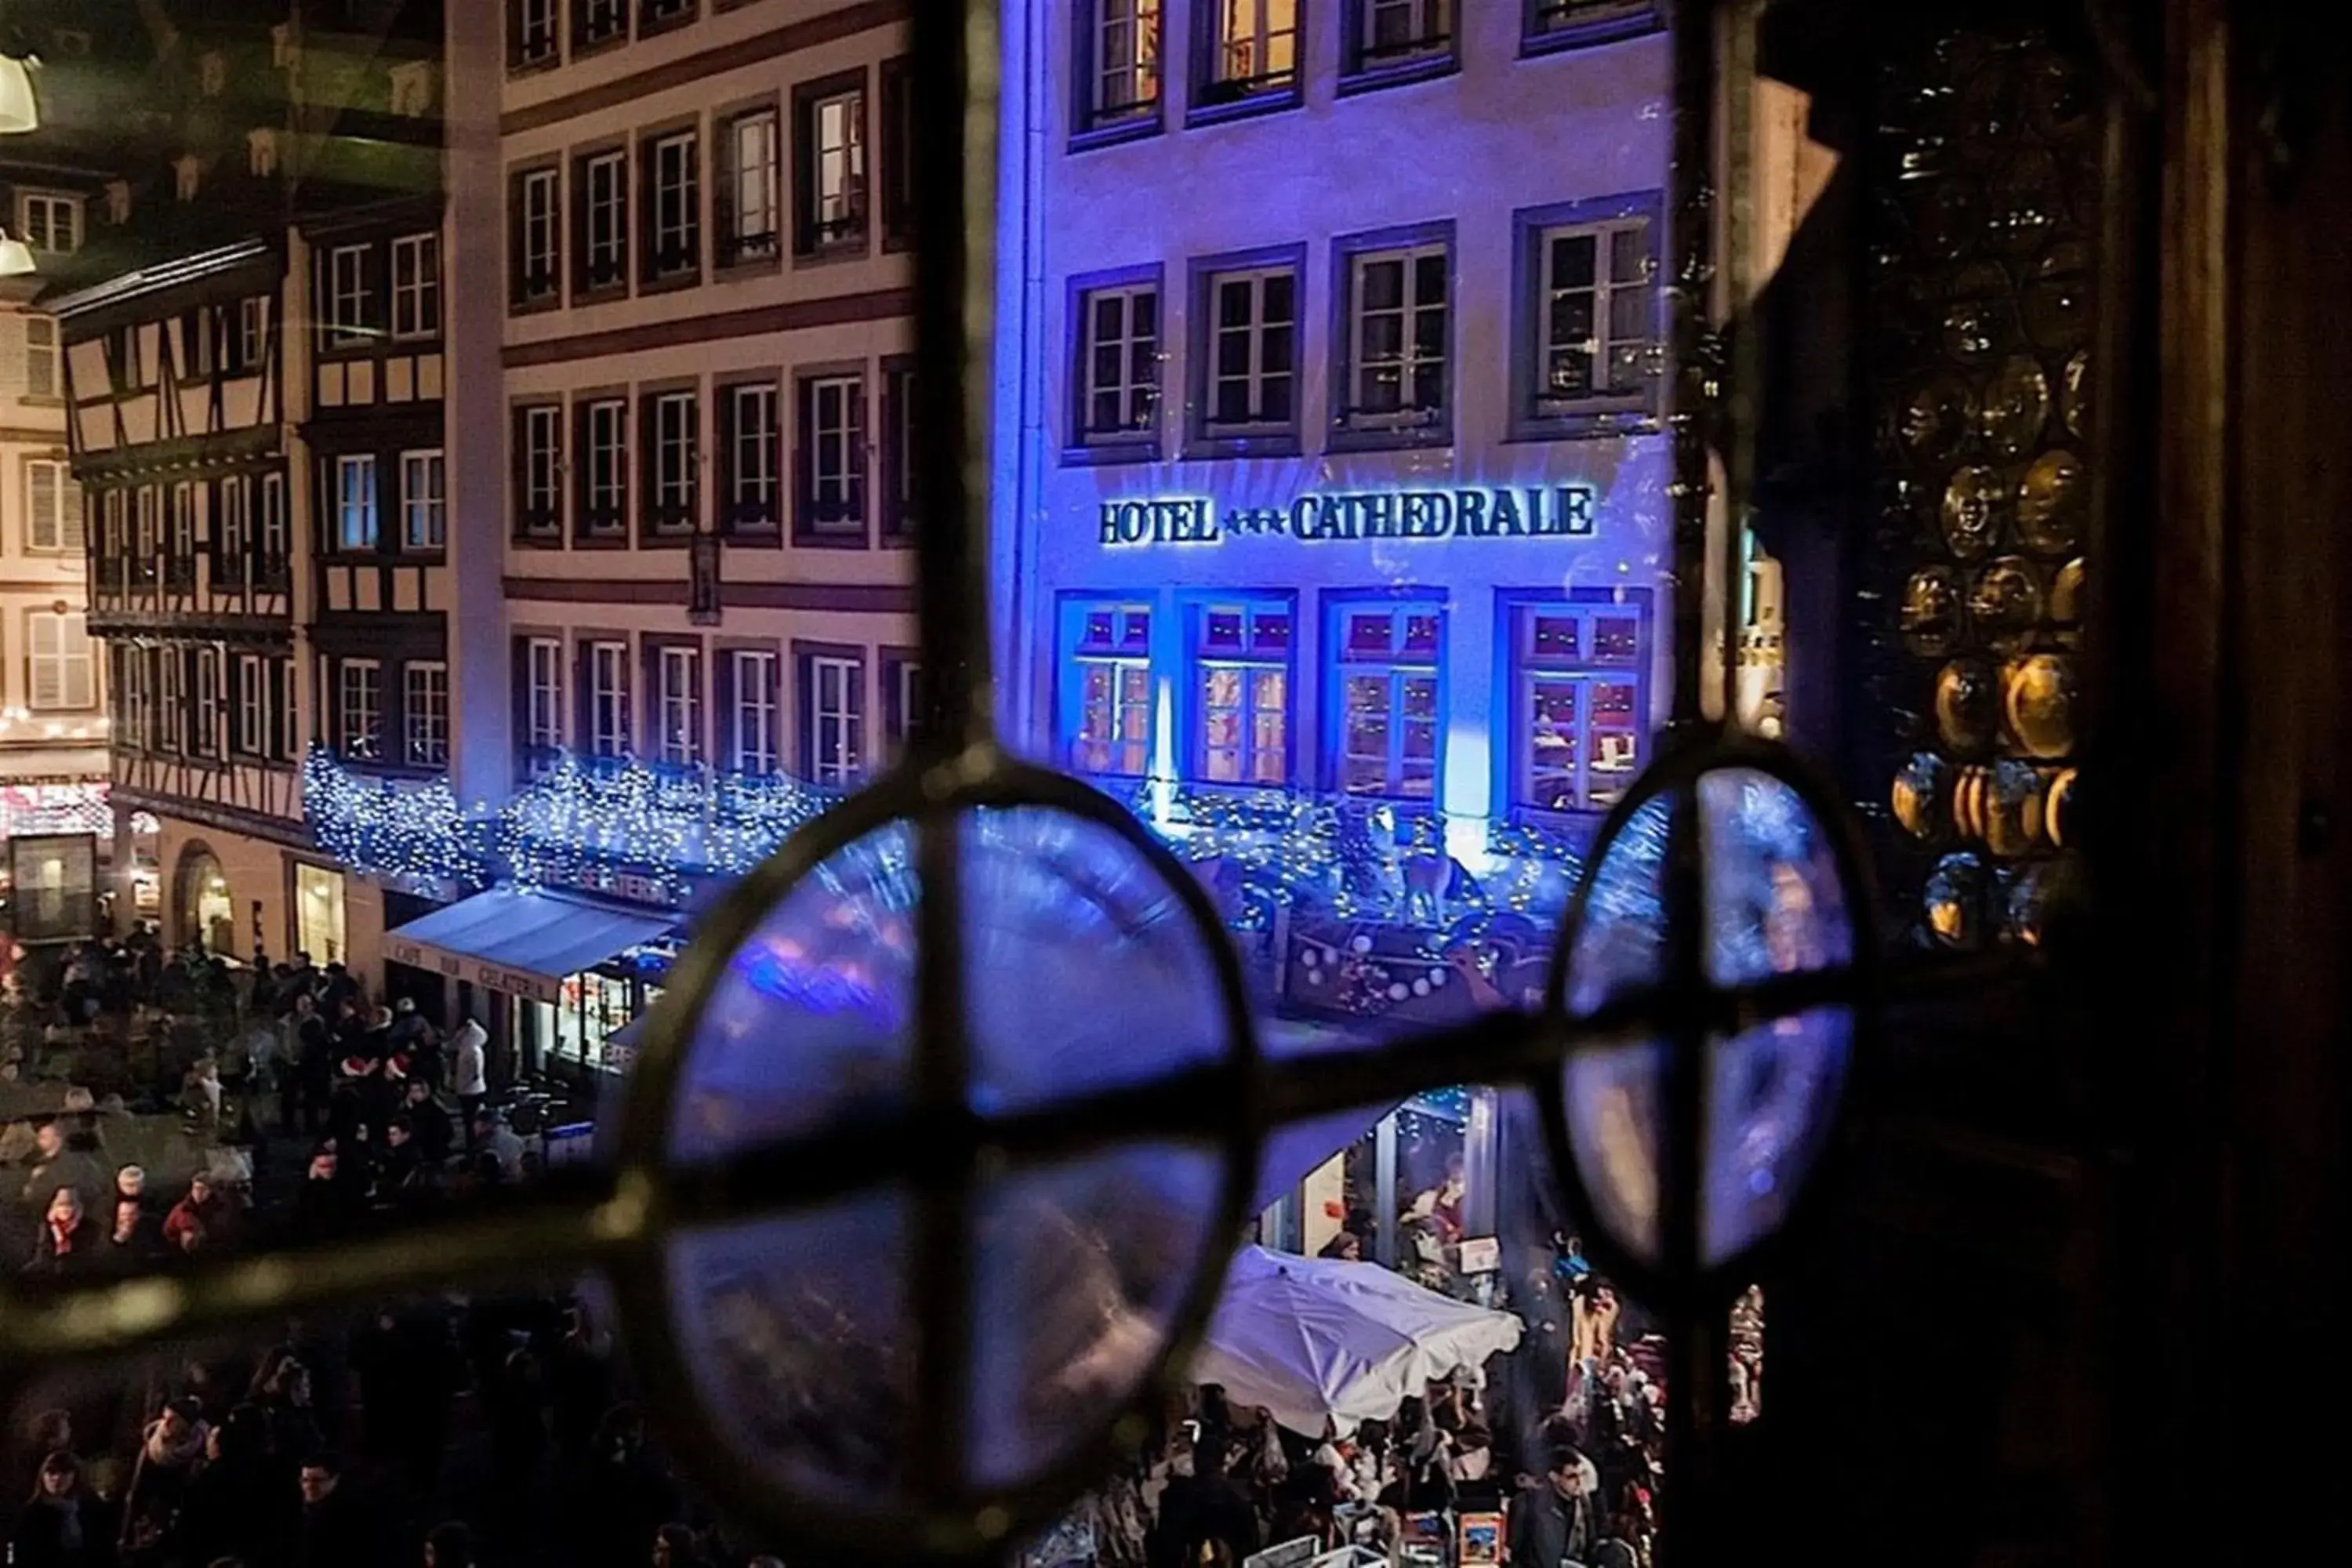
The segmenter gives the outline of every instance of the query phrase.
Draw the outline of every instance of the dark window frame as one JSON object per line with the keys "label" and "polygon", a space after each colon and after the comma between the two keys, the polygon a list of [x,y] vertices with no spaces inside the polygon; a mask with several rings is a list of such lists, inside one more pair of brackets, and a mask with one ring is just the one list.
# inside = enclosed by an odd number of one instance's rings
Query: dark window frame
{"label": "dark window frame", "polygon": [[[870,369],[863,360],[796,366],[793,383],[793,543],[803,547],[865,550],[872,547],[870,475],[866,451],[870,443]],[[855,517],[821,517],[815,495],[814,437],[817,413],[815,389],[822,384],[856,381],[856,439],[846,443],[854,463],[847,478],[854,497],[844,510]]]}
{"label": "dark window frame", "polygon": [[[1193,258],[1188,262],[1186,374],[1187,406],[1184,456],[1189,458],[1298,456],[1302,450],[1308,247],[1305,241]],[[1218,279],[1243,273],[1269,273],[1286,270],[1292,282],[1291,408],[1288,421],[1221,431],[1211,420],[1218,329],[1214,298]]]}
{"label": "dark window frame", "polygon": [[[508,170],[508,305],[509,315],[561,309],[563,302],[567,253],[567,215],[563,163],[559,154],[513,163]],[[528,247],[527,188],[543,178],[552,190],[552,247],[544,273],[531,272]]]}
{"label": "dark window frame", "polygon": [[[569,37],[570,56],[574,61],[626,44],[631,37],[632,7],[628,0],[572,0]],[[604,31],[592,31],[592,23],[600,14],[611,21]]]}
{"label": "dark window frame", "polygon": [[[1055,596],[1052,698],[1052,731],[1055,762],[1085,780],[1138,781],[1150,775],[1156,737],[1150,732],[1154,721],[1147,714],[1139,764],[1133,772],[1113,766],[1087,767],[1077,755],[1086,703],[1083,671],[1088,664],[1143,665],[1147,692],[1155,692],[1163,667],[1165,595],[1152,587],[1124,590],[1079,588],[1058,591]],[[1108,646],[1089,646],[1082,632],[1088,616],[1104,613],[1116,616],[1114,643]],[[1128,617],[1139,613],[1144,618],[1145,637],[1139,647],[1126,641]],[[1125,746],[1122,728],[1115,723],[1114,733],[1100,742],[1107,749]],[[1127,705],[1122,692],[1113,689],[1113,715]]]}
{"label": "dark window frame", "polygon": [[[876,650],[881,686],[881,749],[884,763],[894,763],[904,755],[911,742],[921,738],[929,697],[924,684],[920,649],[887,644]],[[910,703],[901,688],[911,670],[914,679],[914,701]]]}
{"label": "dark window frame", "polygon": [[1341,59],[1337,92],[1341,97],[1444,77],[1460,71],[1465,6],[1478,0],[1444,0],[1450,26],[1441,45],[1385,58],[1372,58],[1366,35],[1367,7],[1372,0],[1341,0]]}
{"label": "dark window frame", "polygon": [[[635,239],[637,258],[636,279],[640,292],[656,292],[696,286],[703,279],[707,235],[703,219],[705,149],[698,116],[688,116],[639,131],[635,149],[639,211]],[[684,207],[686,234],[672,251],[660,250],[660,208],[666,196],[660,181],[663,149],[682,140],[688,145]]]}
{"label": "dark window frame", "polygon": [[709,677],[715,744],[712,755],[714,764],[722,773],[746,773],[740,721],[742,693],[739,674],[740,662],[746,656],[766,658],[769,765],[752,776],[767,776],[786,770],[794,760],[791,741],[785,728],[785,688],[790,676],[787,652],[774,638],[714,638],[709,653],[711,666]]}
{"label": "dark window frame", "polygon": [[[790,645],[796,699],[793,710],[793,742],[799,778],[823,788],[850,788],[872,772],[875,759],[868,744],[872,720],[866,689],[874,653],[862,645],[793,638]],[[856,669],[855,709],[846,718],[854,727],[849,762],[839,780],[822,779],[817,765],[816,661],[820,659],[851,664]]]}
{"label": "dark window frame", "polygon": [[661,35],[690,25],[699,18],[699,0],[639,0],[636,7],[636,37],[641,40]]}
{"label": "dark window frame", "polygon": [[1097,103],[1101,0],[1071,0],[1071,79],[1069,85],[1070,132],[1067,150],[1076,153],[1153,136],[1163,132],[1169,95],[1166,0],[1152,0],[1157,90],[1150,100],[1108,112]]}
{"label": "dark window frame", "polygon": [[[787,251],[793,205],[786,120],[780,96],[772,93],[731,103],[713,113],[710,153],[711,266],[716,273],[766,273],[779,268]],[[739,155],[739,132],[745,123],[764,117],[772,124],[772,189],[770,194],[772,228],[764,235],[738,233],[739,189],[742,171]]]}
{"label": "dark window frame", "polygon": [[[685,378],[640,384],[635,390],[638,430],[638,471],[637,543],[644,548],[679,547],[698,531],[703,492],[699,468],[702,451],[702,395],[699,379]],[[659,434],[663,411],[683,399],[687,411],[686,445],[683,456],[685,500],[666,505],[657,502],[668,478],[659,471],[666,448]]]}
{"label": "dark window frame", "polygon": [[[1624,776],[1628,784],[1655,759],[1657,744],[1651,720],[1660,630],[1657,592],[1647,587],[1582,586],[1561,589],[1496,589],[1494,594],[1496,685],[1507,746],[1492,749],[1503,755],[1492,772],[1494,820],[1520,824],[1590,826],[1604,816],[1613,803],[1570,810],[1540,806],[1521,798],[1528,792],[1523,762],[1533,719],[1522,694],[1528,680],[1547,668],[1591,685],[1619,674],[1633,686],[1635,752],[1633,767]],[[1546,663],[1523,658],[1518,642],[1521,616],[1549,607],[1573,611],[1581,621],[1613,608],[1632,613],[1638,623],[1639,654],[1633,664],[1620,666],[1606,665],[1585,649],[1577,659]],[[1579,774],[1589,779],[1592,719],[1588,699],[1580,698],[1576,727],[1580,741]]]}
{"label": "dark window frame", "polygon": [[[872,112],[873,95],[868,68],[862,66],[793,86],[790,123],[793,217],[793,251],[796,263],[810,264],[866,257],[870,252],[874,230]],[[817,215],[819,148],[814,127],[819,107],[854,91],[857,95],[856,131],[860,172],[854,216],[838,222],[839,233],[826,235]]]}
{"label": "dark window frame", "polygon": [[[1073,275],[1066,285],[1063,447],[1062,462],[1065,467],[1100,466],[1162,461],[1168,419],[1166,377],[1168,293],[1164,264],[1154,262],[1139,266]],[[1089,406],[1087,366],[1092,349],[1092,303],[1096,296],[1111,291],[1131,290],[1148,286],[1157,299],[1154,409],[1149,429],[1127,434],[1091,431],[1087,422]]]}
{"label": "dark window frame", "polygon": [[[1550,413],[1538,409],[1547,300],[1543,299],[1542,241],[1548,232],[1560,228],[1602,225],[1620,220],[1640,220],[1644,226],[1651,299],[1648,342],[1662,344],[1665,310],[1657,288],[1664,237],[1664,199],[1663,191],[1651,190],[1522,209],[1513,213],[1513,265],[1507,440],[1543,441],[1655,429],[1662,408],[1662,377],[1652,375],[1640,395],[1598,393]],[[1609,264],[1605,249],[1596,254],[1596,272]]]}
{"label": "dark window frame", "polygon": [[[1406,812],[1434,814],[1444,807],[1456,619],[1452,590],[1424,584],[1405,584],[1381,587],[1324,591],[1317,607],[1320,642],[1318,662],[1318,749],[1313,760],[1315,784],[1321,793],[1349,801],[1388,804]],[[1344,629],[1350,613],[1384,609],[1393,616],[1406,614],[1423,607],[1437,616],[1438,645],[1430,664],[1435,700],[1431,795],[1425,798],[1394,790],[1351,792],[1345,788],[1346,678],[1349,667]],[[1398,654],[1360,663],[1388,670],[1391,680],[1420,665]],[[1392,743],[1384,784],[1394,784],[1394,766],[1404,759],[1401,745]],[[1401,717],[1391,710],[1391,725]]]}
{"label": "dark window frame", "polygon": [[[569,225],[572,251],[572,303],[626,297],[631,289],[635,219],[631,183],[632,149],[626,139],[605,139],[573,150],[570,155]],[[620,231],[615,239],[608,273],[597,274],[591,242],[591,171],[593,166],[618,159],[617,198],[614,207]]]}
{"label": "dark window frame", "polygon": [[[562,63],[561,0],[508,0],[506,10],[506,72],[510,76],[551,69]],[[530,28],[532,10],[543,3],[545,18],[543,33]]]}
{"label": "dark window frame", "polygon": [[[1453,446],[1459,412],[1461,323],[1460,254],[1454,220],[1447,219],[1340,236],[1331,245],[1331,291],[1328,308],[1328,390],[1325,438],[1326,450],[1356,452],[1424,448]],[[1350,422],[1356,411],[1349,407],[1355,367],[1352,359],[1355,268],[1360,259],[1387,252],[1402,252],[1441,247],[1445,256],[1447,278],[1445,371],[1443,402],[1435,418],[1418,424],[1400,422],[1393,426],[1358,426]]]}
{"label": "dark window frame", "polygon": [[[575,391],[572,395],[572,548],[625,548],[629,540],[635,461],[631,392],[625,385]],[[599,408],[616,408],[619,412],[614,424],[622,444],[614,466],[620,494],[613,504],[601,508],[592,505],[592,469],[595,461],[591,438],[593,425]]]}
{"label": "dark window frame", "polygon": [[1662,0],[1522,0],[1520,57],[1525,58],[1616,42],[1662,31],[1666,24]]}
{"label": "dark window frame", "polygon": [[[509,405],[510,540],[516,544],[533,548],[560,547],[562,542],[564,437],[564,415],[561,399],[541,398],[520,399]],[[529,437],[535,417],[551,415],[555,438],[552,452],[555,483],[552,505],[536,509],[530,502],[533,447]]]}
{"label": "dark window frame", "polygon": [[877,453],[880,481],[877,521],[878,538],[885,548],[911,548],[917,525],[910,455],[915,358],[911,355],[886,355],[880,364],[879,421],[868,443]]}
{"label": "dark window frame", "polygon": [[1295,0],[1291,45],[1292,63],[1286,78],[1259,77],[1227,79],[1219,71],[1222,48],[1219,33],[1223,6],[1201,0],[1192,5],[1188,74],[1189,98],[1184,122],[1188,128],[1219,123],[1302,108],[1314,11],[1313,0]]}
{"label": "dark window frame", "polygon": [[[730,540],[761,543],[781,542],[784,511],[792,501],[785,443],[788,422],[787,394],[780,370],[751,373],[731,373],[718,379],[712,388],[717,482],[716,518],[719,533]],[[761,390],[770,394],[769,469],[771,499],[763,511],[740,500],[737,495],[743,432],[738,417],[743,394]]]}
{"label": "dark window frame", "polygon": [[[1299,677],[1301,657],[1307,646],[1302,635],[1303,595],[1297,588],[1184,589],[1177,596],[1176,609],[1181,639],[1181,679],[1173,697],[1174,721],[1179,741],[1175,769],[1187,787],[1213,791],[1247,792],[1299,787],[1313,775],[1312,763],[1300,752],[1303,686]],[[1259,613],[1277,610],[1288,618],[1287,644],[1278,660],[1284,675],[1283,779],[1269,783],[1251,779],[1218,780],[1207,776],[1206,705],[1201,688],[1204,665],[1213,663],[1263,667],[1278,662],[1248,646],[1247,631]],[[1202,623],[1208,613],[1229,606],[1244,613],[1245,647],[1239,653],[1220,657],[1206,649]],[[1237,747],[1244,759],[1249,755],[1252,742],[1245,735]]]}

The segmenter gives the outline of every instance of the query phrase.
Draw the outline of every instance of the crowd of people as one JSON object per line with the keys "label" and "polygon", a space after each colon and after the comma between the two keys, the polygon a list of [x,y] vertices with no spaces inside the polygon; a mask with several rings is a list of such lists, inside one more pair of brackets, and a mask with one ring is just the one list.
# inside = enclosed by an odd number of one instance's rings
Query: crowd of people
{"label": "crowd of people", "polygon": [[[419,1301],[349,1324],[295,1325],[266,1350],[206,1352],[56,1386],[16,1408],[0,1442],[0,1531],[12,1568],[776,1568],[732,1538],[678,1483],[659,1456],[590,1304],[553,1288],[533,1297]],[[540,1156],[488,1101],[483,1031],[469,1022],[445,1035],[407,1001],[380,1004],[338,963],[226,963],[198,949],[171,953],[142,931],[10,970],[0,1008],[0,1058],[21,1104],[7,1133],[24,1146],[0,1203],[26,1275],[49,1280],[133,1272],[166,1258],[262,1239],[329,1236],[533,1177]],[[184,1129],[195,1169],[166,1184],[113,1147],[137,1121]]]}
{"label": "crowd of people", "polygon": [[1460,1568],[1487,1561],[1517,1568],[1650,1568],[1662,1475],[1664,1385],[1654,1340],[1616,1344],[1619,1307],[1609,1287],[1587,1276],[1575,1289],[1576,1342],[1562,1398],[1549,1410],[1508,1409],[1507,1389],[1530,1386],[1528,1378],[1462,1370],[1404,1403],[1394,1418],[1310,1439],[1279,1426],[1265,1412],[1233,1409],[1218,1387],[1196,1388],[1185,1410],[1171,1414],[1143,1458],[1090,1497],[1068,1522],[1027,1552],[1029,1568],[1199,1568],[1237,1564],[1261,1550],[1307,1541],[1317,1553],[1354,1546],[1391,1563]]}

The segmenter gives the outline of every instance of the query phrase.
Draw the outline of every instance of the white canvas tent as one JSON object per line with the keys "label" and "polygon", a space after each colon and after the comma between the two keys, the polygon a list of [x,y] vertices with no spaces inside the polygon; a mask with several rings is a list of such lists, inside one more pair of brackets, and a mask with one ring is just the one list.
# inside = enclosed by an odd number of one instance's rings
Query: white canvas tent
{"label": "white canvas tent", "polygon": [[1460,1366],[1481,1366],[1490,1356],[1517,1347],[1523,1329],[1517,1317],[1449,1300],[1376,1265],[1310,1259],[1251,1246],[1234,1258],[1221,1301],[1191,1372],[1195,1383],[1219,1384],[1236,1406],[1265,1408],[1283,1426],[1307,1436],[1321,1436],[1328,1421],[1344,1435],[1364,1421],[1391,1419],[1403,1400]]}

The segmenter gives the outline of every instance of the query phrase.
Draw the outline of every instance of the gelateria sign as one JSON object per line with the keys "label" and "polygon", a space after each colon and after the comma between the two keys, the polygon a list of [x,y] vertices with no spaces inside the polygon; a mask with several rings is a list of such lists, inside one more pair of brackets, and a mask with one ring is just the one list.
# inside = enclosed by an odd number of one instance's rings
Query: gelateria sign
{"label": "gelateria sign", "polygon": [[1507,488],[1402,489],[1301,494],[1286,508],[1221,508],[1206,498],[1119,500],[1099,503],[1098,541],[1111,548],[1218,544],[1235,538],[1276,536],[1310,543],[1388,540],[1433,540],[1592,536],[1596,523],[1595,490],[1587,485]]}

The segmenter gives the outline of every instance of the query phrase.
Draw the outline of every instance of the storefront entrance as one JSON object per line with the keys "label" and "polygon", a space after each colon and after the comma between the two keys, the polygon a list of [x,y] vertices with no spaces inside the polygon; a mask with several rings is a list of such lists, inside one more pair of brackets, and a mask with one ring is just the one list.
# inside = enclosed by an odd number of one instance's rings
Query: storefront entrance
{"label": "storefront entrance", "polygon": [[347,962],[347,936],[344,873],[313,865],[298,863],[294,868],[293,945],[298,952],[308,952],[316,964]]}
{"label": "storefront entrance", "polygon": [[236,902],[216,856],[201,844],[192,844],[184,848],[174,873],[173,912],[177,922],[176,938],[183,942],[198,941],[216,955],[236,953]]}

